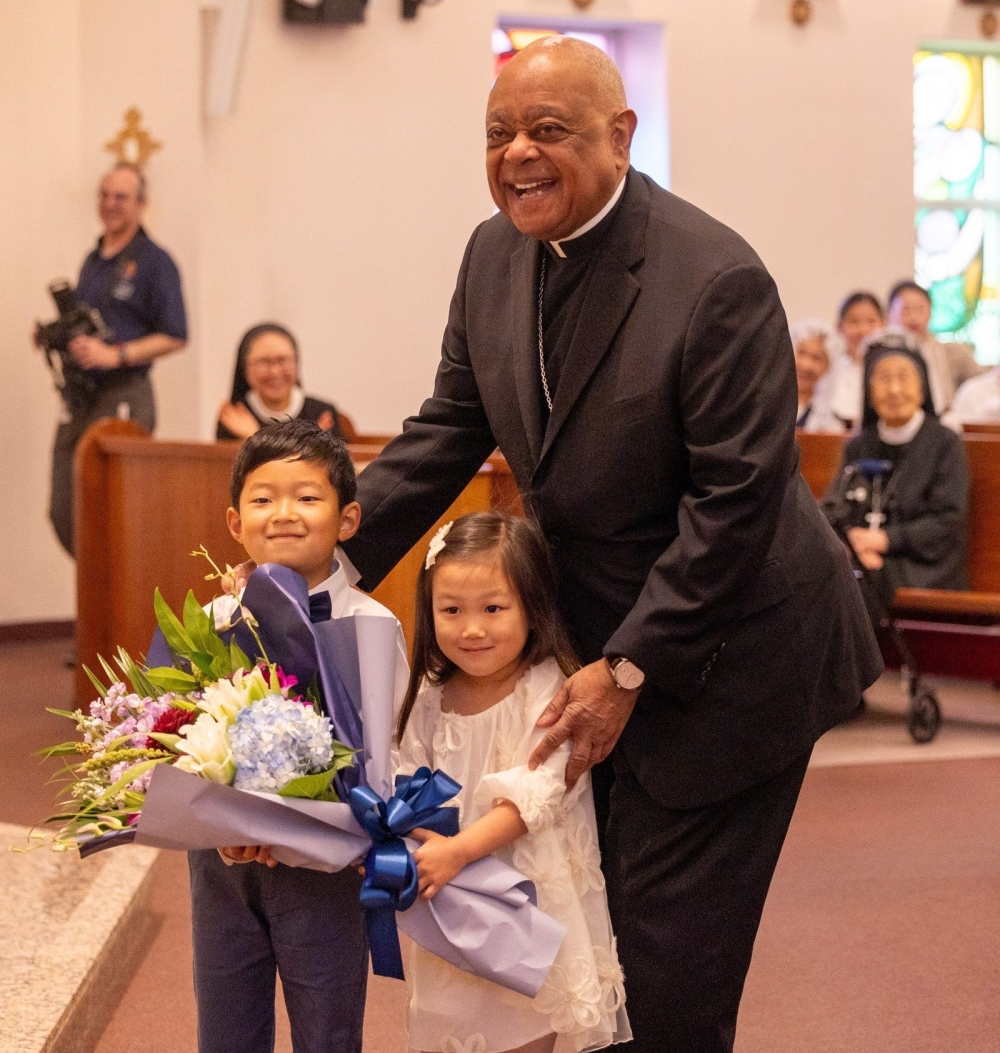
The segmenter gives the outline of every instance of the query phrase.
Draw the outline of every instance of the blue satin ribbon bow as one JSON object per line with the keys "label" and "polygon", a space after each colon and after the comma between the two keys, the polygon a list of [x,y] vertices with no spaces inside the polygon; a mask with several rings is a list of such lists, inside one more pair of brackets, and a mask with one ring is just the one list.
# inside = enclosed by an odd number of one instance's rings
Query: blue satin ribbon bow
{"label": "blue satin ribbon bow", "polygon": [[365,912],[373,969],[376,975],[405,979],[395,916],[396,910],[405,911],[416,901],[419,881],[415,860],[402,838],[416,827],[425,828],[445,836],[453,836],[459,832],[458,808],[441,806],[460,792],[462,786],[439,769],[433,773],[426,767],[421,767],[411,776],[397,775],[394,795],[387,802],[365,785],[350,791],[349,803],[355,818],[374,842],[365,859],[365,877],[360,896]]}

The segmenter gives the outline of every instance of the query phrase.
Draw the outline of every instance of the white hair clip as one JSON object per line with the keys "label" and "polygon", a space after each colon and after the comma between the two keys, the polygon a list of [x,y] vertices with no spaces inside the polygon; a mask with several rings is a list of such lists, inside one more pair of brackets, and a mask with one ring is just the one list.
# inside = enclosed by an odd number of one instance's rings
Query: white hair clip
{"label": "white hair clip", "polygon": [[453,521],[445,524],[439,529],[432,539],[430,543],[424,566],[425,570],[431,569],[435,564],[437,557],[445,547],[446,542],[446,538],[453,524]]}

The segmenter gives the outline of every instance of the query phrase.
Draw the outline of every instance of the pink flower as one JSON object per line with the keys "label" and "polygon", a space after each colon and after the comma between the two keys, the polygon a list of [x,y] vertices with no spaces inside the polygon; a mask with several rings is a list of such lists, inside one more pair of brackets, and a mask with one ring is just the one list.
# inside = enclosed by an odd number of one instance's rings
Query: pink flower
{"label": "pink flower", "polygon": [[[297,677],[291,674],[287,674],[282,670],[280,666],[275,666],[274,671],[276,675],[281,692],[287,696],[287,690],[297,685],[298,681]],[[265,679],[269,679],[270,669],[266,664],[260,663],[259,668]]]}

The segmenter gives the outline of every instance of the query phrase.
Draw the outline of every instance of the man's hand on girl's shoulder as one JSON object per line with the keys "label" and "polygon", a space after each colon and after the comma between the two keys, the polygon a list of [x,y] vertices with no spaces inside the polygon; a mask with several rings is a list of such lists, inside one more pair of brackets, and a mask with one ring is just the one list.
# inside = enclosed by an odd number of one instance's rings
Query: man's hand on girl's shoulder
{"label": "man's hand on girl's shoulder", "polygon": [[533,770],[543,763],[568,739],[573,739],[571,755],[567,764],[565,778],[567,790],[571,790],[580,777],[592,767],[610,755],[634,708],[639,692],[620,688],[612,678],[605,661],[601,660],[584,667],[567,680],[537,722],[536,727],[550,729],[529,758],[529,768]]}

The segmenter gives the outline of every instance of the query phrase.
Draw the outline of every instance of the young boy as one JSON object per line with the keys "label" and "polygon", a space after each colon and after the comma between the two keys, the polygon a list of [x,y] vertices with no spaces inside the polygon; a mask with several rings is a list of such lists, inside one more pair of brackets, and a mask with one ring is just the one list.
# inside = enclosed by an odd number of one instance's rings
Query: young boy
{"label": "young boy", "polygon": [[[358,871],[350,868],[334,874],[278,865],[264,846],[189,852],[199,1053],[272,1053],[274,1046],[276,973],[281,979],[295,1053],[361,1053],[368,955]],[[350,587],[343,565],[336,558],[336,546],[356,533],[360,519],[354,468],[345,445],[314,425],[299,420],[265,426],[242,445],[233,467],[228,526],[256,564],[273,563],[288,567],[304,577],[312,594],[329,593],[332,619],[366,615],[393,618],[383,606]],[[395,663],[396,705],[405,689],[407,673],[405,642],[398,628],[396,652],[385,659]],[[214,603],[217,619],[231,613],[236,601],[226,597]]]}

